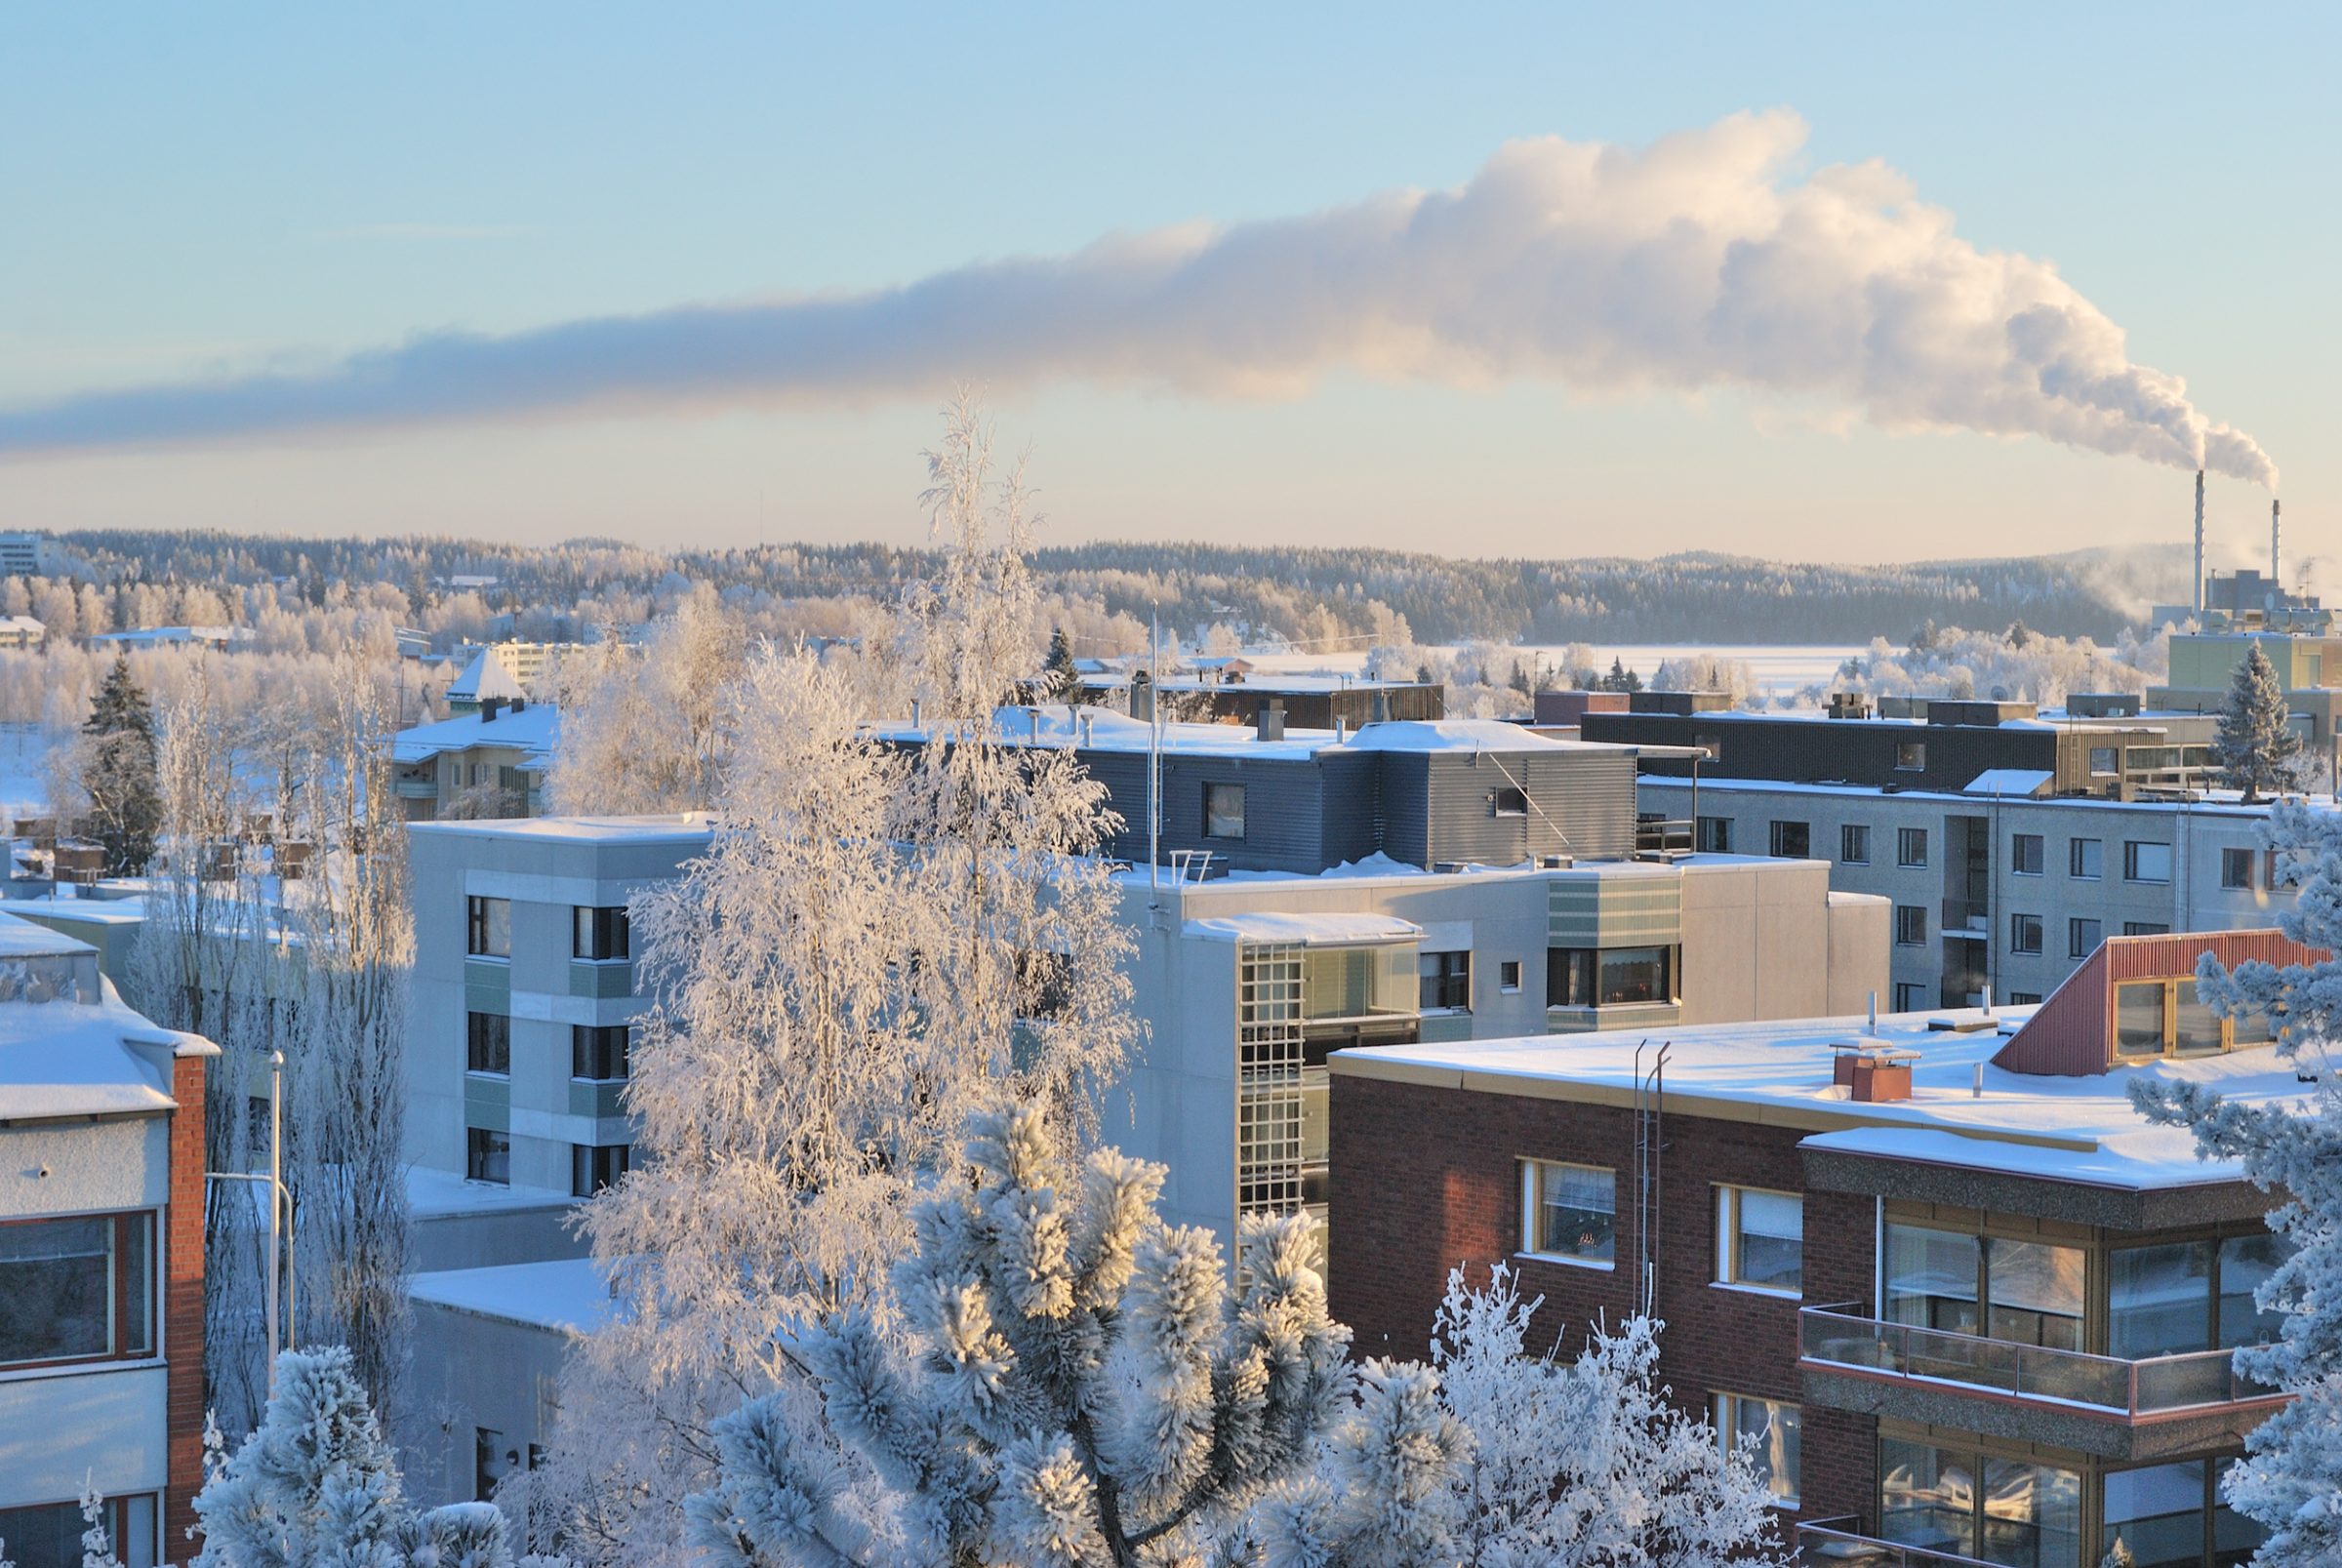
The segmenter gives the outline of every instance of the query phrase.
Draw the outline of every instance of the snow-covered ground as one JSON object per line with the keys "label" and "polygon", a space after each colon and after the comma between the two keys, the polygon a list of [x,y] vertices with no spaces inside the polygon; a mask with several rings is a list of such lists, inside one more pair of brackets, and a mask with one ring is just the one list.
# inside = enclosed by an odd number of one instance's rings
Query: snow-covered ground
{"label": "snow-covered ground", "polygon": [[[1806,686],[1826,682],[1845,661],[1866,651],[1851,645],[1717,645],[1682,644],[1592,644],[1599,668],[1606,670],[1615,657],[1648,682],[1665,660],[1700,655],[1748,663],[1757,692],[1785,698]],[[1324,671],[1355,671],[1362,667],[1368,655],[1363,649],[1353,652],[1244,655],[1245,660],[1264,671],[1298,673]],[[1523,645],[1521,655],[1558,664],[1567,651],[1566,645]]]}
{"label": "snow-covered ground", "polygon": [[24,723],[0,723],[0,822],[12,821],[19,816],[38,815],[47,798],[48,790],[41,774],[53,743],[35,724]]}

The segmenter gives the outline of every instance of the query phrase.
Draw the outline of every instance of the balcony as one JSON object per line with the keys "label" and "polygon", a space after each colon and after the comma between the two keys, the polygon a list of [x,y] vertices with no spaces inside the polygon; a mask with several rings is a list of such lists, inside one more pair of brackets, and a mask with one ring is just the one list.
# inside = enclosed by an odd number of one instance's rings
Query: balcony
{"label": "balcony", "polygon": [[1952,899],[1942,903],[1942,934],[1948,938],[1985,940],[1989,938],[1990,924],[1989,906],[1986,901]]}
{"label": "balcony", "polygon": [[1845,1516],[1796,1525],[1796,1568],[2002,1568],[1982,1560],[1858,1534],[1859,1518]]}
{"label": "balcony", "polygon": [[1873,1319],[1857,1303],[1800,1309],[1800,1368],[1809,1403],[2067,1447],[2116,1460],[2146,1460],[2182,1452],[2253,1423],[2288,1397],[2237,1375],[2230,1348],[2130,1360]]}

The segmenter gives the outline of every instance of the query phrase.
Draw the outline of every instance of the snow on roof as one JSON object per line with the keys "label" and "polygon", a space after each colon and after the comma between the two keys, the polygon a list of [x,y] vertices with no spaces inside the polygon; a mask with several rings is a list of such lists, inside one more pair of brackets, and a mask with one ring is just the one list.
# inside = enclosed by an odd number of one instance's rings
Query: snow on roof
{"label": "snow on roof", "polygon": [[527,694],[501,658],[484,647],[446,691],[449,701],[472,701],[489,699],[524,698]]}
{"label": "snow on roof", "polygon": [[406,1182],[410,1210],[417,1220],[462,1217],[480,1213],[540,1209],[570,1209],[578,1200],[565,1190],[525,1186],[477,1183],[454,1173],[416,1164],[408,1168]]}
{"label": "snow on roof", "polygon": [[[2150,1125],[2132,1108],[2126,1088],[2135,1075],[2204,1084],[2242,1105],[2306,1106],[2309,1093],[2271,1047],[2115,1069],[2097,1076],[2059,1077],[2013,1073],[1990,1064],[2006,1037],[1990,1026],[1970,1032],[1928,1029],[1926,1013],[1882,1018],[1874,1036],[1859,1018],[1710,1025],[1674,1029],[1665,1079],[1670,1110],[1768,1120],[1810,1129],[1805,1146],[2137,1189],[2241,1181],[2239,1161],[2199,1161],[2189,1130]],[[1628,1105],[1650,1055],[1635,1061],[1640,1032],[1500,1039],[1344,1050],[1332,1056],[1334,1071],[1445,1083],[1486,1092],[1546,1095]],[[1832,1082],[1834,1046],[1858,1041],[1917,1051],[1910,1101],[1858,1104]],[[1995,1015],[2004,1022],[2030,1017],[2031,1008],[2012,1008]],[[1963,1023],[1984,1021],[1971,1009],[1949,1016]],[[1979,1065],[1984,1091],[1971,1093]]]}
{"label": "snow on roof", "polygon": [[525,1326],[547,1328],[578,1334],[590,1333],[607,1323],[615,1311],[608,1285],[593,1259],[584,1258],[430,1272],[411,1276],[407,1287],[413,1301]]}
{"label": "snow on roof", "polygon": [[481,746],[510,747],[527,753],[529,765],[538,766],[548,760],[559,740],[559,712],[550,703],[532,702],[517,710],[506,710],[491,718],[473,712],[398,732],[392,739],[392,759],[405,765],[428,761],[442,754]]}
{"label": "snow on roof", "polygon": [[622,843],[707,844],[713,832],[713,818],[707,812],[689,812],[680,814],[594,817],[581,816],[501,820],[437,821],[408,824],[408,833],[465,835],[508,839]]}
{"label": "snow on roof", "polygon": [[[2094,795],[2048,795],[2025,803],[2061,809],[2161,813],[2184,810],[2192,817],[2218,815],[2258,820],[2266,817],[2271,803],[2267,798],[2252,806],[2243,805],[2237,790],[2196,790],[2192,799],[2143,797],[2127,801]],[[1700,791],[1797,794],[1941,801],[1974,807],[1973,797],[1960,793],[1835,782],[1817,783],[1780,780],[1704,777],[1696,783]],[[1690,789],[1695,782],[1689,778],[1643,774],[1637,779],[1638,787]],[[2330,796],[2320,794],[2306,797],[2314,804],[2330,804]]]}
{"label": "snow on roof", "polygon": [[[98,949],[91,945],[39,924],[5,912],[0,913],[0,959],[61,955],[94,955]],[[6,905],[0,903],[0,910],[5,911]]]}
{"label": "snow on roof", "polygon": [[1184,921],[1183,935],[1213,941],[1312,946],[1352,945],[1418,940],[1423,934],[1421,926],[1393,916],[1353,913],[1302,913],[1250,912]]}
{"label": "snow on roof", "polygon": [[[1391,752],[1451,752],[1595,751],[1632,755],[1632,745],[1555,740],[1504,720],[1435,720],[1364,723],[1342,738],[1333,730],[1288,727],[1280,741],[1261,741],[1251,725],[1165,721],[1160,727],[1159,744],[1165,755],[1210,755],[1298,761],[1338,749]],[[1153,743],[1149,722],[1108,709],[1065,704],[1000,708],[995,715],[996,735],[1003,745],[1073,746],[1090,751],[1146,752]],[[921,744],[935,732],[904,721],[872,725],[873,737],[902,744]]]}
{"label": "snow on roof", "polygon": [[[218,1048],[200,1036],[161,1028],[122,1002],[110,984],[100,980],[100,1001],[0,1001],[0,1120],[158,1113],[174,1109],[169,1060],[180,1055],[218,1055]],[[0,937],[10,942],[0,956],[94,955],[94,947],[0,915]]]}
{"label": "snow on roof", "polygon": [[144,899],[137,897],[121,899],[59,898],[53,893],[45,897],[0,899],[0,913],[43,924],[53,920],[81,925],[140,925],[145,918]]}
{"label": "snow on roof", "polygon": [[1370,751],[1436,752],[1527,751],[1566,749],[1627,751],[1629,747],[1589,743],[1568,743],[1533,733],[1524,726],[1497,720],[1444,719],[1390,721],[1362,725],[1351,735],[1348,744],[1354,749]]}
{"label": "snow on roof", "polygon": [[2053,771],[2005,768],[1996,768],[1984,771],[1963,787],[1962,793],[1990,795],[2034,797],[2043,794],[2055,781]]}

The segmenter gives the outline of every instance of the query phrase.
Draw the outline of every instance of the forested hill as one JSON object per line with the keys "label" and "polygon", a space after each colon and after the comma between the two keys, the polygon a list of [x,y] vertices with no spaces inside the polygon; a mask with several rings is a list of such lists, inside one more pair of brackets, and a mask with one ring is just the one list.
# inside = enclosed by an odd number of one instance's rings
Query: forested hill
{"label": "forested hill", "polygon": [[[1789,563],[1707,553],[1636,558],[1463,560],[1383,549],[1243,547],[1191,543],[1101,543],[1037,549],[1032,561],[1052,592],[1143,622],[1156,609],[1169,629],[1218,623],[1307,639],[1388,637],[1399,616],[1417,641],[1447,642],[1482,637],[1516,642],[1860,642],[1881,633],[1899,641],[1925,621],[1999,628],[2015,620],[2049,632],[2104,638],[2141,620],[2150,600],[2173,598],[2186,579],[2183,551],[2156,546],[2032,557],[1861,566]],[[538,547],[422,536],[372,540],[250,537],[189,532],[77,532],[57,536],[79,577],[225,586],[291,578],[317,597],[326,583],[391,583],[423,605],[461,576],[494,578],[488,599],[507,609],[562,612],[587,598],[662,597],[695,580],[776,599],[890,598],[934,567],[932,551],[868,543],[663,552],[608,540]]]}

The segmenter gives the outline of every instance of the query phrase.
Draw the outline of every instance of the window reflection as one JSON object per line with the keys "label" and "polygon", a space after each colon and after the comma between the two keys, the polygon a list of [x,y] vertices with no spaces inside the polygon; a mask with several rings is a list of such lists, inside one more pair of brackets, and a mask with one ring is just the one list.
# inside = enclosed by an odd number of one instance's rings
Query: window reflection
{"label": "window reflection", "polygon": [[1907,1545],[2017,1568],[2080,1568],[2081,1520],[2080,1477],[2074,1472],[2045,1466],[1887,1438],[1880,1443],[1880,1521],[1884,1538]]}

